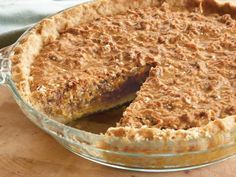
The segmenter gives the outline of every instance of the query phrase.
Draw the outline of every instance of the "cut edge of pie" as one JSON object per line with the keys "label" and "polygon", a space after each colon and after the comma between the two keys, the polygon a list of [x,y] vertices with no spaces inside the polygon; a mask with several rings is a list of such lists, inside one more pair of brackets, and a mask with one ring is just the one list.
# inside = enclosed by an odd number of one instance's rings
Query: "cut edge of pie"
{"label": "cut edge of pie", "polygon": [[[17,87],[19,92],[24,100],[30,104],[35,108],[40,111],[45,113],[45,108],[34,99],[32,99],[32,94],[29,83],[33,79],[30,75],[31,70],[31,66],[34,61],[36,57],[40,52],[43,46],[58,38],[60,34],[64,29],[68,29],[104,16],[109,15],[115,14],[127,11],[130,7],[134,8],[145,7],[151,4],[159,4],[162,2],[154,1],[139,1],[139,0],[134,3],[130,1],[120,0],[119,1],[113,0],[99,0],[99,1],[81,4],[57,14],[51,17],[45,19],[40,22],[35,26],[21,38],[20,38],[18,43],[13,49],[13,54],[10,58],[12,62],[12,77]],[[96,103],[93,107],[78,110],[74,115],[70,115],[69,111],[66,111],[65,115],[61,116],[60,114],[54,114],[53,118],[60,122],[66,123],[77,118],[93,113],[100,111],[106,110],[119,105],[123,104],[132,100],[135,96],[135,92],[129,92],[126,97],[123,97],[118,100],[114,100],[114,102],[109,104],[106,103],[98,105]],[[137,74],[145,76],[145,72],[148,66],[148,64],[143,73],[142,68]],[[136,91],[142,82],[138,81],[136,87]],[[114,94],[117,89],[113,90]],[[119,90],[118,86],[117,90]]]}
{"label": "cut edge of pie", "polygon": [[235,142],[236,120],[236,116],[229,116],[225,118],[212,121],[206,125],[201,127],[196,127],[185,130],[181,129],[177,130],[171,129],[162,129],[142,127],[140,128],[125,127],[121,127],[109,128],[107,133],[110,137],[100,144],[99,146],[106,149],[110,149],[122,151],[133,152],[138,152],[161,153],[176,153],[192,151],[201,151],[220,146],[221,145],[231,144]]}
{"label": "cut edge of pie", "polygon": [[[79,5],[51,17],[44,19],[19,40],[19,42],[13,49],[14,53],[10,58],[12,61],[12,77],[17,87],[19,92],[24,100],[29,103],[38,110],[43,112],[42,107],[32,100],[30,96],[31,94],[29,83],[32,78],[29,76],[31,64],[39,53],[44,44],[54,40],[59,36],[59,32],[66,28],[70,28],[95,19],[99,17],[124,12],[130,8],[146,7],[154,4],[159,6],[163,1],[149,0],[145,1],[141,0],[130,1],[122,0],[101,0],[95,2]],[[224,144],[235,142],[235,140],[231,133],[233,133],[236,129],[236,117],[235,115],[212,121],[204,126],[191,128],[186,130],[163,129],[141,127],[141,128],[124,127],[110,128],[107,134],[107,143],[102,143],[101,147],[112,149],[108,144],[116,145],[120,150],[134,151],[138,150],[126,148],[132,144],[132,147],[137,147],[146,142],[152,143],[154,147],[161,144],[162,151],[169,152],[171,147],[171,151],[176,152],[199,150],[204,150]],[[203,9],[211,13],[215,12],[221,14],[228,13],[235,17],[236,15],[236,8],[230,4],[220,4],[212,0],[184,0],[178,1],[170,0],[166,0],[166,2],[175,7],[186,7],[188,8],[197,6],[200,4]],[[115,103],[111,107],[124,103],[133,99],[133,94],[131,97],[124,100],[120,100],[119,103]],[[61,122],[65,121],[63,117],[57,118],[57,120]],[[122,138],[122,143],[115,138],[117,137]],[[186,144],[179,144],[180,141],[184,141]],[[98,109],[103,110],[100,106]]]}

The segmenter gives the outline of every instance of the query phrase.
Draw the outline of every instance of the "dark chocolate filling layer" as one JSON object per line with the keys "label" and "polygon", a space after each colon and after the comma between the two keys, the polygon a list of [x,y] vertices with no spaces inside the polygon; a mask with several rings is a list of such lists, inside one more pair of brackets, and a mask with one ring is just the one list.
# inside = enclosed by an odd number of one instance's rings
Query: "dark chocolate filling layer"
{"label": "dark chocolate filling layer", "polygon": [[144,71],[137,74],[138,75],[131,76],[118,88],[111,92],[105,93],[102,96],[101,100],[102,102],[111,103],[116,102],[116,101],[121,99],[125,97],[133,94],[135,95],[138,90],[139,90],[141,86],[144,82],[148,76],[149,74],[150,67],[147,67]]}

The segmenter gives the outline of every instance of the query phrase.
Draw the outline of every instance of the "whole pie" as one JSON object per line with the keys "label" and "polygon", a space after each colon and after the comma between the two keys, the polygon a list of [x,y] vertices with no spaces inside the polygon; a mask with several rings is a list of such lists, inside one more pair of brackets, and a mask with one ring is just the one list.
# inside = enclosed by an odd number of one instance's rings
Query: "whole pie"
{"label": "whole pie", "polygon": [[[14,48],[14,54],[11,58],[13,63],[12,76],[22,97],[36,109],[46,114],[51,118],[63,123],[67,123],[90,114],[109,109],[130,102],[117,126],[109,128],[106,133],[107,137],[126,138],[127,143],[144,141],[156,143],[171,141],[176,147],[173,151],[200,150],[235,141],[230,137],[230,133],[236,130],[236,8],[228,4],[220,4],[212,0],[130,0],[100,0],[94,2],[77,6],[45,19],[28,32]],[[195,140],[195,144],[191,146],[178,145],[178,140]],[[167,145],[163,148],[168,151],[169,146]]]}

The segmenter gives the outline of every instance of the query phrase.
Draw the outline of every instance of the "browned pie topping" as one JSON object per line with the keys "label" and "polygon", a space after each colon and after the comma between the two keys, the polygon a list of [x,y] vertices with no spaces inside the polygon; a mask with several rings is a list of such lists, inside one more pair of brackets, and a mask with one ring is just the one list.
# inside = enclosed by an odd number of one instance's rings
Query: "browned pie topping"
{"label": "browned pie topping", "polygon": [[[172,11],[166,3],[160,7],[152,7],[144,9],[131,10],[126,13],[107,17],[103,17],[89,23],[83,24],[75,28],[71,28],[64,31],[57,40],[51,42],[44,47],[32,65],[31,72],[33,79],[30,84],[33,97],[41,103],[47,113],[54,115],[61,115],[74,118],[79,115],[77,111],[102,102],[107,102],[118,93],[120,98],[136,92],[141,84],[147,76],[147,72],[152,67],[150,75],[142,87],[133,103],[126,110],[118,126],[126,126],[139,127],[143,126],[163,128],[185,129],[206,124],[212,120],[236,114],[236,54],[236,22],[228,15],[212,15],[206,16],[202,15],[200,9],[196,9],[192,12],[184,11]],[[123,91],[130,87],[130,80],[135,88],[122,95]]]}
{"label": "browned pie topping", "polygon": [[180,59],[177,63],[175,58],[166,58],[161,61],[159,65],[150,71],[150,76],[143,85],[137,95],[137,97],[126,110],[119,126],[126,126],[138,128],[143,126],[161,128],[185,129],[205,125],[211,121],[220,118],[224,118],[227,116],[236,114],[236,109],[235,74],[232,72],[230,73],[227,67],[232,67],[234,61],[230,61],[227,59],[223,60],[224,64],[220,66],[217,59],[213,60],[199,60],[199,58],[191,57],[186,61]]}
{"label": "browned pie topping", "polygon": [[236,58],[235,54],[236,50],[236,22],[229,15],[219,16],[210,16],[206,17],[198,13],[167,12],[166,17],[169,21],[169,28],[162,32],[158,30],[161,35],[157,49],[159,58],[157,66],[150,71],[150,75],[139,91],[136,98],[126,110],[118,126],[126,126],[138,128],[145,126],[148,127],[184,129],[206,125],[209,121],[236,114]]}
{"label": "browned pie topping", "polygon": [[[149,39],[145,42],[146,34],[145,29],[140,26],[144,25],[143,18],[148,19],[152,15],[151,12],[147,13],[144,18],[144,11],[137,12],[135,11],[129,11],[127,14],[117,15],[113,17],[104,17],[87,24],[83,24],[76,28],[71,28],[64,31],[57,40],[51,42],[44,47],[34,62],[31,69],[31,76],[34,78],[31,83],[31,91],[37,102],[40,101],[46,112],[52,115],[62,115],[66,117],[76,117],[79,111],[85,107],[89,107],[92,103],[98,104],[105,99],[109,101],[108,96],[113,97],[117,97],[117,91],[120,97],[130,94],[121,95],[125,92],[132,92],[133,95],[147,76],[150,66],[154,64],[156,60],[156,56],[149,47],[153,44]],[[153,38],[154,32],[150,38]]]}

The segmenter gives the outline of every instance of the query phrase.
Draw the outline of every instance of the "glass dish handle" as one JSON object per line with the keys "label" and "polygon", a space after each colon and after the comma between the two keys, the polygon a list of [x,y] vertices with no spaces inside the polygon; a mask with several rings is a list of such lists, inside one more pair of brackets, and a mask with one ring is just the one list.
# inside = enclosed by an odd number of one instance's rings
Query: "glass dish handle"
{"label": "glass dish handle", "polygon": [[0,51],[0,85],[5,84],[6,82],[6,78],[9,74],[10,76],[11,61],[3,54],[1,50]]}

